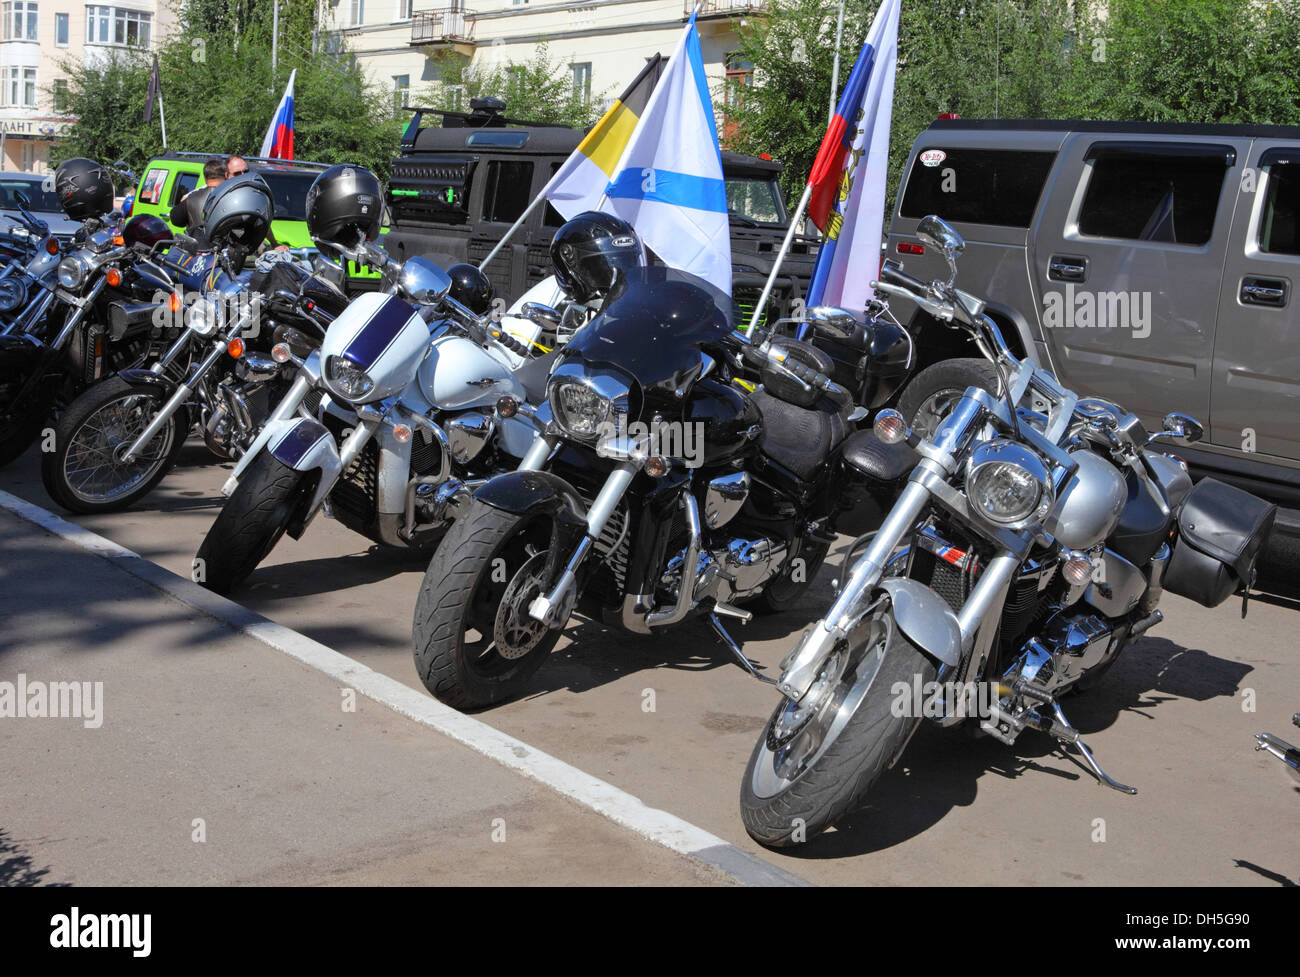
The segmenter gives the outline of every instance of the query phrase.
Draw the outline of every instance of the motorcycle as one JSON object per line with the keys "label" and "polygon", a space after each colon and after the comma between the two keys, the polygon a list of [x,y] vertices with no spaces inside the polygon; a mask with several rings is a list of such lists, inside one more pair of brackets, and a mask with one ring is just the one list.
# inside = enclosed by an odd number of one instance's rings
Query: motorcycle
{"label": "motorcycle", "polygon": [[882,772],[898,761],[922,717],[947,726],[978,719],[980,730],[1010,746],[1026,728],[1043,731],[1076,750],[1102,784],[1127,794],[1137,791],[1108,777],[1059,705],[1064,693],[1094,685],[1128,644],[1164,619],[1158,605],[1165,589],[1213,607],[1253,584],[1255,562],[1271,528],[1277,507],[1208,477],[1194,486],[1183,462],[1150,447],[1159,441],[1194,442],[1202,427],[1186,414],[1169,414],[1161,432],[1149,436],[1136,416],[1109,402],[1076,396],[1034,363],[1014,357],[979,299],[954,287],[963,240],[938,217],[927,217],[918,228],[922,242],[948,258],[949,281],[922,282],[886,262],[873,289],[914,301],[938,320],[966,331],[1001,375],[997,394],[971,385],[928,439],[917,436],[897,410],[880,411],[873,428],[881,442],[914,448],[916,461],[906,486],[877,530],[853,542],[833,605],[781,662],[780,701],[754,747],[741,784],[741,813],[748,833],[766,846],[780,847],[814,836],[860,802]]}
{"label": "motorcycle", "polygon": [[526,397],[531,367],[530,334],[521,338],[470,311],[450,296],[451,280],[443,270],[420,256],[398,263],[377,246],[363,242],[355,248],[339,248],[344,258],[382,270],[384,289],[358,296],[331,323],[320,348],[303,357],[282,343],[273,348],[272,358],[298,367],[296,379],[222,489],[229,498],[196,554],[195,578],[209,589],[225,594],[254,570],[286,532],[297,540],[321,508],[353,531],[383,545],[419,548],[435,544],[480,481],[526,454],[535,436],[527,421],[494,418],[490,408],[500,396]]}
{"label": "motorcycle", "polygon": [[173,279],[148,254],[126,244],[113,223],[91,218],[77,235],[81,240],[66,250],[51,236],[22,272],[20,289],[26,292],[26,303],[0,336],[0,467],[18,457],[36,440],[50,412],[68,403],[105,374],[136,366],[147,356],[151,342],[159,338],[148,319],[137,312],[158,291],[171,292]]}
{"label": "motorcycle", "polygon": [[[500,417],[528,416],[540,435],[516,471],[499,475],[480,487],[432,557],[419,594],[413,627],[413,654],[419,676],[432,695],[458,708],[479,708],[518,694],[541,665],[576,609],[635,634],[659,633],[699,611],[742,668],[761,678],[720,620],[750,621],[749,603],[780,611],[794,603],[811,582],[835,538],[836,517],[851,504],[853,486],[874,477],[876,462],[859,453],[870,431],[849,436],[852,422],[863,414],[847,391],[810,365],[818,357],[804,345],[763,336],[753,343],[735,331],[735,307],[728,297],[697,277],[660,267],[636,269],[627,276],[598,315],[558,352],[539,407],[503,396],[496,406]],[[763,381],[752,395],[734,381],[750,370]],[[843,310],[820,310],[818,317],[843,317]]]}
{"label": "motorcycle", "polygon": [[[1256,746],[1256,751],[1266,751],[1283,763],[1289,773],[1296,781],[1300,783],[1300,749],[1277,736],[1266,732],[1255,734]],[[1293,725],[1300,727],[1300,713],[1295,713],[1292,718]]]}
{"label": "motorcycle", "polygon": [[292,337],[302,356],[318,346],[329,321],[319,301],[309,311],[301,301],[308,276],[274,250],[259,260],[260,279],[269,283],[273,263],[286,265],[281,277],[299,281],[297,290],[275,289],[265,296],[245,272],[237,272],[228,253],[195,255],[203,261],[170,265],[192,292],[186,308],[177,293],[163,297],[151,318],[159,325],[183,326],[177,339],[150,367],[125,370],[88,388],[62,413],[55,428],[54,450],[42,455],[42,478],[49,496],[68,510],[81,513],[118,511],[146,496],[170,471],[191,428],[197,424],[210,451],[221,459],[241,456],[289,385],[286,367],[267,354],[273,343]]}

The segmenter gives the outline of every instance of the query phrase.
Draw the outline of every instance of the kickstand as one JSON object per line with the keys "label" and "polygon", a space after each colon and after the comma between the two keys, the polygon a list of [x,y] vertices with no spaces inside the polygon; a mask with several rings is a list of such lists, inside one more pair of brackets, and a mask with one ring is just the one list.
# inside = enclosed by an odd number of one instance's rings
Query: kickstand
{"label": "kickstand", "polygon": [[761,675],[756,669],[754,663],[748,659],[722,625],[716,613],[709,613],[708,618],[714,632],[727,647],[739,663],[750,675],[759,680],[773,685],[777,684],[774,679]]}
{"label": "kickstand", "polygon": [[1076,746],[1089,766],[1102,784],[1117,791],[1131,795],[1139,793],[1136,788],[1117,782],[1106,774],[1100,767],[1078,732],[1069,723],[1057,702],[1052,702],[1051,705],[1060,729],[1053,728],[1053,735],[1064,742],[1069,742]]}

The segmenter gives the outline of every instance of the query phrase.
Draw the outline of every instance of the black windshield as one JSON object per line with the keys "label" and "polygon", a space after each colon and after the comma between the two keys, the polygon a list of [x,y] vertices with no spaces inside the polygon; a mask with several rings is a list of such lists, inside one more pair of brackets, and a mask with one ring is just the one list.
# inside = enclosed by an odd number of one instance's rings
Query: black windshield
{"label": "black windshield", "polygon": [[731,298],[702,279],[664,266],[636,269],[610,302],[590,324],[579,331],[564,349],[563,358],[613,366],[636,380],[648,393],[658,388],[680,389],[688,385],[700,374],[702,347],[723,342],[732,332],[736,321],[735,308]]}

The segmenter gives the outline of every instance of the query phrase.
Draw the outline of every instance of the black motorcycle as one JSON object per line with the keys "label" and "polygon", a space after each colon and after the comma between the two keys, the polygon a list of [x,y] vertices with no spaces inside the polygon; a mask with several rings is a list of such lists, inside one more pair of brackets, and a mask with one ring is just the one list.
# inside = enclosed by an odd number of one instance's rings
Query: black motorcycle
{"label": "black motorcycle", "polygon": [[[661,267],[633,270],[596,317],[557,354],[538,409],[506,396],[497,403],[498,414],[532,416],[541,434],[519,469],[487,481],[442,541],[425,574],[414,618],[414,657],[421,680],[433,695],[456,707],[482,707],[519,693],[550,651],[575,608],[637,634],[657,633],[696,612],[707,614],[715,632],[744,668],[758,675],[720,623],[723,617],[746,622],[754,605],[777,611],[790,606],[810,584],[835,538],[837,517],[880,466],[879,445],[869,431],[849,436],[851,422],[864,412],[816,365],[825,361],[816,350],[792,341],[748,341],[733,329],[737,317],[731,300],[698,278]],[[743,372],[757,372],[763,383],[751,394],[733,381]]]}

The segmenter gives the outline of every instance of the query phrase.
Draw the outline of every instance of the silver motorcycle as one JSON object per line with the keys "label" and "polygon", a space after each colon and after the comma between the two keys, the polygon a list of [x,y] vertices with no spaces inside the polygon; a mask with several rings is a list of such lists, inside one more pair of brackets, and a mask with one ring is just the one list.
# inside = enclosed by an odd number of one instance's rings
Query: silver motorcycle
{"label": "silver motorcycle", "polygon": [[1164,588],[1212,607],[1253,584],[1256,560],[1272,526],[1277,507],[1208,477],[1194,486],[1181,460],[1150,448],[1155,441],[1197,441],[1203,430],[1190,416],[1168,414],[1162,431],[1149,436],[1136,416],[1107,401],[1080,397],[1061,386],[1049,372],[1012,354],[981,300],[953,287],[964,241],[938,217],[926,217],[917,232],[924,243],[948,258],[949,281],[922,282],[887,262],[874,289],[915,302],[937,320],[966,331],[999,372],[998,391],[969,387],[928,439],[919,438],[896,410],[879,412],[873,430],[885,445],[913,447],[911,476],[879,528],[851,544],[833,605],[781,662],[780,701],[753,750],[741,787],[741,812],[748,833],[766,846],[783,847],[811,837],[860,804],[881,773],[896,763],[923,717],[948,728],[967,721],[1009,746],[1026,729],[1039,730],[1074,748],[1102,784],[1128,794],[1137,791],[1107,776],[1061,708],[1062,695],[1094,684],[1126,646],[1164,618],[1158,607]]}

